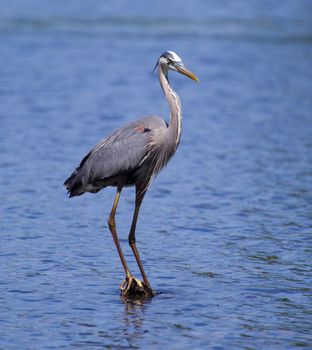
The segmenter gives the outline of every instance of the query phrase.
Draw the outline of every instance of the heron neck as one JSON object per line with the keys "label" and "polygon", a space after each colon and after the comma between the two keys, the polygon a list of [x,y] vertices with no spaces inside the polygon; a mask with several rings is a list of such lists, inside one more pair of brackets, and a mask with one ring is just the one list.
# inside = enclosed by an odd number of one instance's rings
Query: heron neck
{"label": "heron neck", "polygon": [[164,72],[165,67],[159,64],[158,69],[158,73],[161,86],[169,106],[170,112],[170,120],[168,128],[168,131],[170,135],[170,139],[174,141],[174,148],[176,149],[179,143],[181,134],[182,122],[182,117],[180,100],[177,94],[171,87],[168,80],[167,76],[167,72],[168,71]]}

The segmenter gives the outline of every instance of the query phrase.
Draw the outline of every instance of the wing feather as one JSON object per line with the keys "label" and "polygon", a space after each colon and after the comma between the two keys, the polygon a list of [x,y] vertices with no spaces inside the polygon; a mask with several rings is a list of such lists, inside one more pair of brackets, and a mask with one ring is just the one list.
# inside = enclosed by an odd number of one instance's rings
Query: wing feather
{"label": "wing feather", "polygon": [[87,191],[95,192],[101,189],[100,183],[106,179],[118,176],[124,174],[128,174],[140,167],[146,158],[150,150],[151,135],[153,130],[163,127],[167,127],[166,123],[160,117],[153,116],[146,117],[130,123],[115,131],[107,137],[96,144],[92,149],[82,160],[80,164],[64,184],[71,196],[79,195]]}

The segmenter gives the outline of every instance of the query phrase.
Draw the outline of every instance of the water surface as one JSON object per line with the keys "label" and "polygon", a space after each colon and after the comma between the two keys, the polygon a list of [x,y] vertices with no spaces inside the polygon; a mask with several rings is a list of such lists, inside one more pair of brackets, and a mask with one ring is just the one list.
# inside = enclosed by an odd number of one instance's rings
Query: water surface
{"label": "water surface", "polygon": [[[0,204],[1,229],[0,258],[0,349],[116,348],[135,349],[279,349],[312,348],[311,332],[312,134],[311,112],[312,48],[311,5],[309,1],[244,1],[228,2],[184,1],[159,2],[146,6],[146,2],[117,1],[109,5],[95,1],[83,2],[14,1],[0,4],[1,73],[0,78],[0,156],[2,200]],[[182,141],[178,152],[150,189],[143,204],[137,232],[138,247],[151,282],[158,294],[154,299],[144,302],[124,302],[119,298],[118,287],[123,278],[122,269],[106,224],[115,189],[68,200],[62,183],[81,159],[98,140],[124,123],[142,115],[159,114],[168,120],[168,111],[155,74],[150,73],[159,55],[168,48],[182,55],[186,65],[200,77],[200,85],[172,73],[171,81],[181,98],[184,113]],[[133,207],[133,189],[123,191],[117,215],[117,225],[126,257],[132,269],[138,273],[127,242]]]}

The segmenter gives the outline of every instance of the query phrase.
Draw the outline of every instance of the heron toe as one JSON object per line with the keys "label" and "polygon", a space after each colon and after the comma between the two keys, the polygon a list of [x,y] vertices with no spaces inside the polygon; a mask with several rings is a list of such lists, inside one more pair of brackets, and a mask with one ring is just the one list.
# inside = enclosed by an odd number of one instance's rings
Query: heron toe
{"label": "heron toe", "polygon": [[136,298],[140,298],[153,297],[154,295],[153,291],[148,288],[147,287],[143,282],[136,278],[132,276],[127,276],[120,286],[121,294],[123,297]]}

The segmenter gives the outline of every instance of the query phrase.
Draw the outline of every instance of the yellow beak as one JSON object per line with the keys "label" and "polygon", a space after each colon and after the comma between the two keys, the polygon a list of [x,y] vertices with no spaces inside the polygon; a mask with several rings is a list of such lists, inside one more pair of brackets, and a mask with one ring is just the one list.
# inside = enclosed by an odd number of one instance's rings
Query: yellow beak
{"label": "yellow beak", "polygon": [[199,79],[194,75],[196,74],[194,74],[188,70],[179,66],[180,65],[175,65],[175,67],[177,70],[177,71],[193,80],[197,82],[199,82]]}

